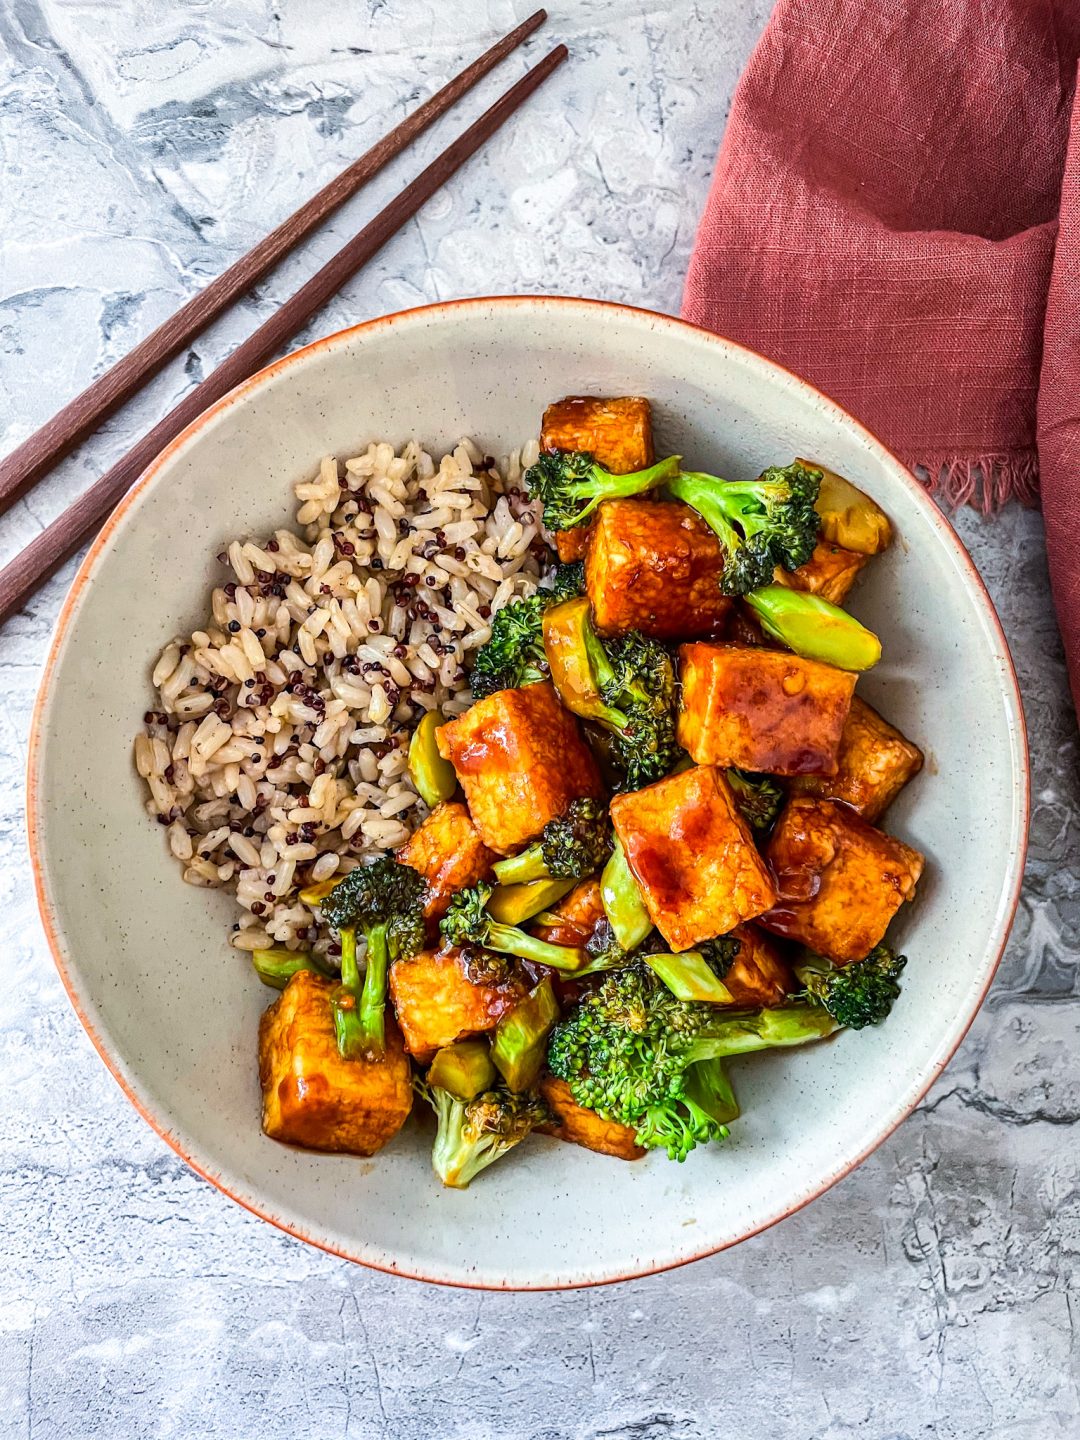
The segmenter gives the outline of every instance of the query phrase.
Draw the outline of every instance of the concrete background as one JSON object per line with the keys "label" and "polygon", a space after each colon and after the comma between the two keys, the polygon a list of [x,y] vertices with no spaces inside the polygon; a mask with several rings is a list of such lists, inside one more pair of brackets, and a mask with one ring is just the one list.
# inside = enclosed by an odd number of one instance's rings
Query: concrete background
{"label": "concrete background", "polygon": [[[992,993],[962,1050],[922,1107],[861,1169],[788,1223],[728,1253],[677,1272],[592,1292],[522,1296],[443,1291],[358,1270],[271,1230],[192,1175],[135,1115],[93,1053],[61,991],[39,926],[24,858],[22,790],[29,708],[70,567],[0,634],[0,1437],[76,1440],[104,1437],[382,1437],[496,1440],[842,1440],[1060,1440],[1080,1434],[1076,1325],[1080,1225],[1077,742],[1047,585],[1040,519],[1014,508],[990,524],[963,513],[956,522],[995,596],[1018,662],[1032,736],[1034,813],[1029,874],[1012,942]],[[0,0],[0,451],[11,447],[441,81],[527,13],[528,0],[127,0]],[[530,53],[565,38],[573,61],[316,322],[312,334],[427,300],[492,292],[545,291],[605,296],[673,312],[735,80],[767,16],[768,0],[649,8],[607,0],[565,0]],[[300,282],[464,123],[456,116],[438,128],[0,524],[0,558],[7,559]],[[462,110],[471,117],[525,67],[516,56]]]}

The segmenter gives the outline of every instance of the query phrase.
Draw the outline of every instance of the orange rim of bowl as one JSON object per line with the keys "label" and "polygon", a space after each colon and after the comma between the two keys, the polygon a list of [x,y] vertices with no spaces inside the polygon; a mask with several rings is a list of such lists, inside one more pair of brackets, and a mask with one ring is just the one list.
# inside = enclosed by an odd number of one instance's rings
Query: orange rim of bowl
{"label": "orange rim of bowl", "polygon": [[[964,545],[918,480],[890,449],[832,398],[783,365],[742,344],[681,319],[621,303],[564,296],[510,295],[477,297],[437,303],[396,312],[340,330],[297,349],[252,375],[193,420],[146,468],[103,525],[79,567],[59,612],[32,712],[27,761],[27,824],[29,853],[38,908],[56,968],[75,1013],[105,1066],[140,1116],[193,1171],[246,1210],[301,1241],[340,1258],[380,1272],[455,1288],[500,1291],[568,1290],[623,1282],[672,1270],[722,1252],[782,1222],[831,1189],[885,1142],[918,1106],[959,1049],[983,1003],[999,967],[1016,915],[1025,867],[1030,817],[1030,761],[1026,720],[1011,652],[989,590]],[[966,1021],[915,1092],[877,1135],[832,1173],[787,1207],[737,1236],[688,1255],[616,1274],[535,1282],[498,1282],[447,1275],[436,1276],[345,1250],[264,1207],[238,1191],[198,1160],[141,1097],[84,1007],[62,951],[61,932],[46,892],[38,800],[38,759],[55,670],[66,634],[98,561],[135,502],[172,456],[185,447],[207,424],[287,368],[360,334],[465,308],[483,309],[491,306],[523,309],[585,306],[657,324],[738,353],[784,376],[815,397],[886,459],[955,556],[982,605],[998,645],[1017,723],[1020,800],[1020,831],[1012,889],[1005,906],[1000,942]]]}

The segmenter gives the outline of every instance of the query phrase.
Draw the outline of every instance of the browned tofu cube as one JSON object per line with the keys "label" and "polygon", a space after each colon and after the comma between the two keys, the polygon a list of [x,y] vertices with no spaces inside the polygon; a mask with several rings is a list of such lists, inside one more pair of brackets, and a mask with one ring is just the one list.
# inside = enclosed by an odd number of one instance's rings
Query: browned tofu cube
{"label": "browned tofu cube", "polygon": [[541,1095],[553,1117],[553,1123],[539,1126],[540,1131],[599,1153],[627,1160],[639,1159],[647,1152],[637,1144],[634,1130],[615,1122],[605,1120],[573,1099],[569,1086],[565,1081],[546,1074],[539,1084]]}
{"label": "browned tofu cube", "polygon": [[585,564],[587,590],[597,631],[610,636],[634,629],[662,639],[689,638],[719,634],[733,602],[718,590],[723,564],[719,543],[711,530],[691,508],[680,503],[627,498],[602,503],[591,531]]}
{"label": "browned tofu cube", "polygon": [[554,923],[535,925],[532,932],[550,943],[582,948],[594,933],[599,923],[605,919],[599,882],[595,877],[581,882],[550,910]]}
{"label": "browned tofu cube", "polygon": [[441,951],[423,951],[411,957],[397,959],[390,968],[390,994],[408,1052],[425,1064],[437,1049],[467,1037],[493,1030],[501,1017],[516,1006],[528,990],[525,981],[514,966],[493,964],[493,973],[485,973],[480,960],[472,960],[463,952],[451,947]]}
{"label": "browned tofu cube", "polygon": [[680,647],[682,698],[676,738],[698,764],[717,764],[777,775],[835,774],[842,729],[848,714],[857,677],[851,673],[786,652],[726,644],[711,645],[696,643]]}
{"label": "browned tofu cube", "polygon": [[291,979],[281,996],[263,1014],[259,1029],[259,1065],[263,1130],[271,1139],[312,1149],[370,1156],[390,1141],[409,1115],[412,1103],[412,1072],[398,1031],[391,1021],[387,1027],[385,1054],[381,1060],[346,1060],[339,1053],[330,1001],[333,982],[303,970]]}
{"label": "browned tofu cube", "polygon": [[426,879],[425,916],[430,920],[439,919],[447,910],[451,897],[457,890],[470,887],[489,876],[495,856],[484,844],[464,804],[453,801],[438,805],[396,853],[398,861],[418,871]]}
{"label": "browned tofu cube", "polygon": [[743,924],[730,933],[740,941],[740,949],[724,980],[735,1005],[757,1008],[775,1007],[783,1004],[786,997],[797,988],[793,974],[775,942],[754,924]]}
{"label": "browned tofu cube", "polygon": [[843,801],[868,821],[876,822],[910,779],[922,769],[923,752],[861,699],[854,697],[841,735],[836,774],[829,776],[802,776],[792,780],[790,793],[813,795]]}
{"label": "browned tofu cube", "polygon": [[545,682],[521,688],[499,691],[473,704],[466,713],[442,726],[436,733],[440,754],[452,763],[463,789],[474,824],[484,843],[499,853],[511,853],[539,835],[548,821],[564,812],[572,800],[581,797],[604,798],[604,787],[594,758],[573,717],[561,704],[551,683]]}
{"label": "browned tofu cube", "polygon": [[841,964],[862,959],[879,943],[900,904],[912,899],[925,861],[913,848],[877,830],[845,806],[831,800],[800,796],[789,800],[768,842],[767,857],[776,880],[778,903],[758,920],[761,925]]}
{"label": "browned tofu cube", "polygon": [[611,804],[612,821],[651,918],[674,952],[685,950],[706,939],[726,933],[772,906],[777,896],[768,870],[760,856],[722,771],[709,767],[696,767],[668,777],[640,791],[615,796]]}
{"label": "browned tofu cube", "polygon": [[[544,413],[540,443],[543,450],[576,450],[590,452],[598,462],[614,473],[625,474],[652,465],[654,458],[650,404],[646,399],[639,397],[604,398],[571,396],[551,404]],[[564,563],[582,558],[586,550],[590,524],[555,533],[558,558]]]}
{"label": "browned tofu cube", "polygon": [[811,557],[805,564],[790,573],[778,567],[774,573],[775,582],[816,595],[834,604],[841,605],[854,584],[869,557],[827,541],[819,541]]}

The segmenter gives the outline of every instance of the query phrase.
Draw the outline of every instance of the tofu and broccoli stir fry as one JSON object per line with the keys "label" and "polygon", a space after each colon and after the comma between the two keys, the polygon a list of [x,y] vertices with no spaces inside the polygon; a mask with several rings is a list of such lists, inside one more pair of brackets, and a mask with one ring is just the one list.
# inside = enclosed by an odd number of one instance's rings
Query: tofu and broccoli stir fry
{"label": "tofu and broccoli stir fry", "polygon": [[498,607],[468,672],[472,702],[448,717],[427,708],[408,741],[408,768],[424,817],[398,848],[300,891],[330,949],[265,947],[252,953],[260,979],[282,991],[260,1023],[259,1054],[265,1134],[298,1146],[370,1156],[392,1139],[414,1109],[431,1113],[433,1169],[446,1186],[464,1187],[536,1131],[628,1162],[656,1149],[676,1161],[725,1138],[739,1115],[737,1059],[752,1052],[805,1045],[886,1020],[906,961],[887,940],[891,920],[914,896],[924,857],[880,827],[890,804],[923,764],[920,749],[855,693],[858,677],[880,659],[880,640],[841,607],[862,569],[890,544],[890,521],[870,497],[814,459],[796,458],[750,479],[717,477],[653,450],[650,404],[643,398],[566,398],[545,411],[539,453],[519,487],[553,546],[537,588]]}

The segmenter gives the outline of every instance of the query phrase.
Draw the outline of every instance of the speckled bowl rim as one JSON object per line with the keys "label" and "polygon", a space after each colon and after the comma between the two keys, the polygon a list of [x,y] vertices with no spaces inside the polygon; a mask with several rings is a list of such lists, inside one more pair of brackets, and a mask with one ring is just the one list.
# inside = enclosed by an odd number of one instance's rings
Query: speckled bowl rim
{"label": "speckled bowl rim", "polygon": [[[1009,646],[988,589],[962,542],[917,479],[873,434],[832,399],[789,370],[744,345],[682,320],[637,307],[584,298],[527,295],[477,297],[403,310],[341,330],[306,345],[256,373],[199,415],[153,460],[111,514],[78,569],[57,619],[32,714],[27,761],[27,834],[37,904],[54,962],[71,1004],[104,1064],[139,1114],[194,1172],[247,1210],[298,1239],[341,1258],[385,1273],[457,1288],[485,1290],[567,1290],[642,1278],[704,1259],[767,1230],[819,1197],[863,1162],[914,1111],[955,1054],[980,1009],[999,966],[1017,910],[1025,866],[1030,818],[1030,777],[1028,736],[1019,686]],[[267,1207],[263,1201],[228,1182],[169,1128],[169,1119],[139,1094],[140,1084],[95,1024],[91,999],[82,994],[78,976],[65,960],[60,925],[47,896],[43,867],[45,821],[40,806],[39,758],[50,711],[54,676],[64,639],[116,531],[124,522],[136,497],[155,481],[166,462],[187,445],[208,422],[239,403],[285,369],[358,335],[417,322],[451,311],[505,309],[536,311],[565,306],[588,307],[692,335],[704,344],[736,352],[764,368],[786,376],[814,396],[835,420],[859,433],[900,483],[959,563],[973,599],[996,639],[1013,742],[1014,782],[1021,791],[1016,812],[1020,834],[1009,837],[1015,855],[1006,904],[999,909],[983,983],[968,1013],[959,1022],[913,1094],[901,1099],[869,1143],[794,1201],[739,1235],[691,1254],[604,1275],[567,1276],[551,1281],[524,1282],[425,1273],[422,1269],[330,1243]]]}

